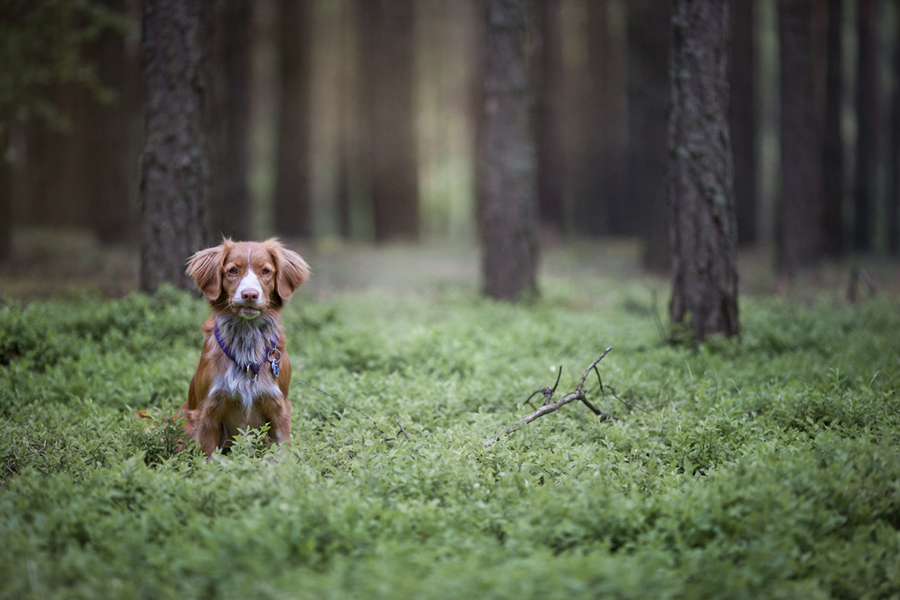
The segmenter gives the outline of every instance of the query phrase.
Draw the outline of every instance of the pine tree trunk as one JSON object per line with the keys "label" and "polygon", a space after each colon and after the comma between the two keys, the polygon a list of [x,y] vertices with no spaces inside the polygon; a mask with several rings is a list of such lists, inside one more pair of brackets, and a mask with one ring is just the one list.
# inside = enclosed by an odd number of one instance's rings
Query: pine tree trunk
{"label": "pine tree trunk", "polygon": [[368,84],[371,105],[369,142],[371,177],[371,188],[375,239],[379,242],[398,240],[416,240],[419,235],[419,210],[418,171],[414,125],[413,90],[413,42],[414,6],[412,0],[363,0],[372,7],[366,9],[371,19],[362,24],[371,56],[371,68]]}
{"label": "pine tree trunk", "polygon": [[673,247],[673,291],[670,309],[671,322],[688,326],[698,341],[716,333],[732,336],[739,332],[736,262],[736,223],[733,194],[733,170],[728,123],[729,89],[728,72],[730,32],[730,2],[723,0],[704,2],[676,0],[673,19],[670,94],[668,199],[671,217],[671,236]]}
{"label": "pine tree trunk", "polygon": [[888,186],[886,204],[886,210],[888,218],[888,251],[891,256],[900,256],[900,3],[895,3],[895,14],[896,20],[894,28],[895,33],[893,65],[894,75],[894,88],[890,114],[890,147],[887,159],[887,176]]}
{"label": "pine tree trunk", "polygon": [[777,237],[777,263],[779,272],[790,276],[802,268],[815,265],[824,253],[823,218],[821,192],[822,176],[821,147],[817,136],[813,84],[813,67],[811,51],[811,0],[779,0],[779,27],[781,51],[781,155],[782,193],[778,208]]}
{"label": "pine tree trunk", "polygon": [[187,258],[210,242],[206,217],[209,184],[208,127],[208,21],[213,6],[206,0],[143,0],[142,72],[145,101],[145,142],[142,159],[141,199],[142,203],[142,237],[141,290],[152,292],[165,282],[187,289],[190,282],[184,272]]}
{"label": "pine tree trunk", "polygon": [[575,225],[580,233],[595,236],[610,234],[610,219],[621,223],[629,211],[625,188],[628,144],[628,131],[626,83],[627,74],[624,32],[614,31],[610,16],[614,3],[609,0],[594,0],[586,3],[588,33],[587,48],[588,87],[589,103],[585,108],[585,127],[587,134],[585,149],[585,185],[575,207]]}
{"label": "pine tree trunk", "polygon": [[755,83],[756,73],[754,55],[754,0],[734,0],[732,11],[732,46],[730,128],[734,161],[734,193],[737,221],[738,240],[741,245],[751,245],[757,243],[757,210],[755,178],[756,174],[756,130]]}
{"label": "pine tree trunk", "polygon": [[216,120],[214,133],[217,143],[212,159],[216,165],[211,200],[211,229],[215,233],[243,240],[251,238],[251,220],[250,199],[247,176],[249,158],[250,86],[251,66],[250,61],[251,31],[253,7],[251,0],[229,0],[217,6],[214,38],[215,60],[213,91]]}
{"label": "pine tree trunk", "polygon": [[478,192],[481,214],[482,266],[484,293],[490,297],[512,301],[536,293],[537,240],[536,234],[536,153],[533,124],[533,91],[531,80],[529,36],[532,27],[528,0],[486,0],[482,74],[482,99],[478,137],[479,162]]}
{"label": "pine tree trunk", "polygon": [[[91,222],[94,232],[100,242],[106,244],[120,244],[132,242],[138,233],[138,218],[135,194],[138,186],[138,158],[141,144],[136,131],[136,122],[140,117],[139,82],[140,62],[138,33],[133,37],[123,37],[122,32],[107,30],[88,49],[88,56],[97,64],[99,76],[104,85],[115,92],[116,97],[111,104],[102,104],[94,100],[89,108],[89,175]],[[123,0],[114,0],[107,4],[116,11],[125,12],[127,7]]]}
{"label": "pine tree trunk", "polygon": [[11,256],[12,250],[13,212],[12,208],[13,200],[12,166],[7,158],[9,139],[8,129],[10,125],[10,120],[0,115],[0,122],[6,127],[5,131],[0,127],[0,263]]}
{"label": "pine tree trunk", "polygon": [[561,0],[545,0],[541,5],[541,60],[539,77],[540,81],[537,124],[538,180],[539,213],[541,226],[558,235],[563,232],[563,208],[564,154],[561,136],[562,98],[562,33],[560,29]]}
{"label": "pine tree trunk", "polygon": [[855,158],[853,248],[857,251],[868,251],[872,249],[872,218],[875,181],[878,116],[878,85],[877,18],[876,0],[857,0],[857,22],[858,42],[856,104],[857,136]]}
{"label": "pine tree trunk", "polygon": [[311,14],[312,6],[310,0],[280,0],[279,5],[279,47],[281,91],[278,131],[274,205],[275,227],[277,234],[289,237],[309,237],[313,229],[310,176],[310,152],[309,148],[311,109],[310,75],[311,71]]}
{"label": "pine tree trunk", "polygon": [[841,135],[841,103],[843,91],[842,76],[842,0],[828,0],[827,15],[827,56],[824,123],[823,132],[823,168],[822,172],[824,253],[832,257],[840,256],[844,249],[843,198],[844,194],[844,168],[843,143]]}
{"label": "pine tree trunk", "polygon": [[612,203],[609,221],[610,233],[620,235],[641,235],[645,241],[644,264],[649,270],[667,273],[671,267],[671,259],[666,218],[667,120],[667,96],[669,73],[669,37],[672,0],[628,0],[627,5],[628,65],[628,112],[629,132],[627,174],[627,203]]}

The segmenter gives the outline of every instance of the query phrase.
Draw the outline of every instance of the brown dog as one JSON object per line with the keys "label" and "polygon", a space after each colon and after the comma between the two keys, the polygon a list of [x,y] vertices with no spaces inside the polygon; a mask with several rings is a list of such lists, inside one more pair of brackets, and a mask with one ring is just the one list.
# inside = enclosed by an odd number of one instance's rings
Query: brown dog
{"label": "brown dog", "polygon": [[203,324],[204,345],[197,369],[191,382],[187,402],[179,409],[185,418],[185,432],[197,441],[209,458],[217,448],[226,450],[239,430],[269,425],[268,440],[278,443],[289,443],[291,434],[291,405],[288,398],[291,370],[281,319],[282,305],[309,276],[309,267],[298,254],[285,248],[275,238],[262,242],[234,242],[226,238],[221,245],[198,252],[189,260],[187,270],[210,303],[213,315]]}

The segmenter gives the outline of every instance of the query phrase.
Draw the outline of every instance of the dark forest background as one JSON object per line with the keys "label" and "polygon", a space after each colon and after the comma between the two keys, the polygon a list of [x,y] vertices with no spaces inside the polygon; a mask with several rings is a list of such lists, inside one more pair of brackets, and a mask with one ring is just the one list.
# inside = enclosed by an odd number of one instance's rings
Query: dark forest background
{"label": "dark forest background", "polygon": [[[207,0],[198,2],[201,39],[197,80],[203,105],[206,171],[198,170],[202,225],[195,239],[211,244],[221,236],[372,243],[442,239],[469,245],[484,237],[485,206],[478,199],[479,127],[489,62],[484,61],[485,3],[479,0]],[[775,245],[775,269],[788,276],[826,259],[858,254],[900,255],[900,0],[735,0],[730,3],[729,130],[733,160],[733,200],[740,246]],[[89,229],[101,244],[139,247],[142,235],[142,160],[147,162],[148,56],[159,37],[148,40],[149,15],[179,2],[127,0],[4,0],[0,15],[0,258],[15,257],[17,234],[35,230]],[[540,245],[588,237],[629,237],[643,239],[646,268],[666,273],[671,263],[666,204],[672,3],[667,0],[534,0],[528,4],[521,37],[534,136],[535,199]]]}

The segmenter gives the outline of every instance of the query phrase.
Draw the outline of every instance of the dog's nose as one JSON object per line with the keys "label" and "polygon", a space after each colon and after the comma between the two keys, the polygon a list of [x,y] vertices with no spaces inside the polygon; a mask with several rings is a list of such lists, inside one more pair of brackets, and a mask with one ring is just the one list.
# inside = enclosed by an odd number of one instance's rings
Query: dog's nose
{"label": "dog's nose", "polygon": [[244,302],[256,302],[259,297],[259,293],[255,290],[248,289],[241,292],[241,297]]}

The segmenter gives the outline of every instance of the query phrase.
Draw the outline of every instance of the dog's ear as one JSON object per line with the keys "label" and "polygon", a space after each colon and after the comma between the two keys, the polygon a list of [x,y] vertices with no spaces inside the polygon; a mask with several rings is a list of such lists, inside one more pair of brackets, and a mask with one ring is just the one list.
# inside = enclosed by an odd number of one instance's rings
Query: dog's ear
{"label": "dog's ear", "polygon": [[283,247],[279,241],[273,238],[264,242],[272,256],[276,266],[276,293],[283,300],[289,299],[294,291],[310,277],[310,270],[308,265],[299,254]]}
{"label": "dog's ear", "polygon": [[193,278],[197,286],[210,302],[217,300],[222,293],[222,268],[228,240],[224,240],[221,245],[203,250],[196,253],[189,259],[186,272]]}

